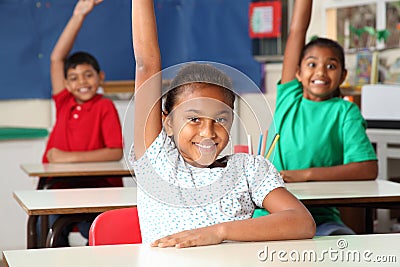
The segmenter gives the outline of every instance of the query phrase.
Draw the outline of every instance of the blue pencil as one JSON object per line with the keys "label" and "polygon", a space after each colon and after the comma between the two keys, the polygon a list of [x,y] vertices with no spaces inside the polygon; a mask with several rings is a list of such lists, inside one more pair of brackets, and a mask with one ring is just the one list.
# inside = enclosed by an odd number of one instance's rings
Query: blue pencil
{"label": "blue pencil", "polygon": [[257,155],[260,155],[261,154],[261,150],[262,144],[263,135],[261,132],[258,145],[258,150]]}

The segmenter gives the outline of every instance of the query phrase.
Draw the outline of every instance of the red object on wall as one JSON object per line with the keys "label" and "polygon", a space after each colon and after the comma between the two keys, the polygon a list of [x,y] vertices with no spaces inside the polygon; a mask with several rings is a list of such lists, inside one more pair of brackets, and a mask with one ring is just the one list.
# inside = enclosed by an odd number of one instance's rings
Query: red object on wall
{"label": "red object on wall", "polygon": [[249,10],[249,34],[251,38],[277,38],[281,36],[281,24],[282,10],[281,1],[267,1],[265,2],[256,2],[250,3]]}
{"label": "red object on wall", "polygon": [[234,153],[249,153],[249,149],[248,145],[235,145],[234,148]]}

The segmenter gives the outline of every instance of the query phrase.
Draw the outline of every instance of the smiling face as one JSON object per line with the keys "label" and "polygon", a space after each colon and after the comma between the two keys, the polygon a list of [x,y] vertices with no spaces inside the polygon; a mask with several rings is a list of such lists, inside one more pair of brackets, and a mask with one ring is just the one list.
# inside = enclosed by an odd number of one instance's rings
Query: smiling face
{"label": "smiling face", "polygon": [[176,146],[186,162],[197,167],[206,167],[212,164],[229,142],[229,134],[233,120],[233,112],[229,102],[226,98],[226,94],[222,88],[218,86],[207,84],[191,84],[185,86],[186,88],[182,90],[175,104],[172,112],[164,119],[164,123],[166,131],[169,136],[173,136]]}
{"label": "smiling face", "polygon": [[307,99],[314,101],[323,101],[332,98],[333,94],[339,87],[346,77],[347,71],[342,67],[342,63],[335,53],[335,50],[329,47],[317,46],[313,46],[306,51],[301,61],[299,69],[296,74],[296,78],[303,84],[303,96]]}
{"label": "smiling face", "polygon": [[90,64],[79,64],[74,68],[69,68],[67,72],[65,83],[67,88],[71,93],[74,97],[77,103],[81,104],[93,98],[95,95],[100,84],[104,79],[104,73],[102,72],[98,73]]}

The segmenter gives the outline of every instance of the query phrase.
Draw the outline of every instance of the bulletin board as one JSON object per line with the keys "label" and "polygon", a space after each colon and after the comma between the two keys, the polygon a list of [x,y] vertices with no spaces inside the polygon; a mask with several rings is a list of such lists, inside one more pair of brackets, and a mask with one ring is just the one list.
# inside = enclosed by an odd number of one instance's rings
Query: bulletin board
{"label": "bulletin board", "polygon": [[[261,65],[252,58],[252,49],[248,31],[248,16],[249,0],[156,0],[155,5],[163,67],[168,67],[179,63],[196,60],[214,61],[229,65],[245,73],[258,85],[261,80]],[[51,97],[51,90],[49,70],[49,60],[52,49],[72,13],[77,0],[0,0],[0,33],[1,39],[0,48],[0,100],[17,99],[47,99]],[[96,57],[106,74],[106,80],[134,80],[134,61],[131,32],[131,0],[104,0],[86,19],[72,51],[88,51]]]}
{"label": "bulletin board", "polygon": [[250,4],[249,13],[249,33],[251,38],[277,38],[281,36],[281,16],[282,6],[280,1],[264,1],[262,2],[254,2]]}

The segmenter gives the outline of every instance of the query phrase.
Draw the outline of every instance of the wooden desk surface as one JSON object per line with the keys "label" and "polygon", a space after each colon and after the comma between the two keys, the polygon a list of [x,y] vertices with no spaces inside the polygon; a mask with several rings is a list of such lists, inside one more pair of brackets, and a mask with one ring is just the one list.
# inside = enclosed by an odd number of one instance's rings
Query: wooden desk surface
{"label": "wooden desk surface", "polygon": [[372,181],[343,181],[321,182],[286,183],[287,189],[306,205],[347,205],[380,204],[400,202],[400,183],[397,183],[384,180],[376,180]]}
{"label": "wooden desk surface", "polygon": [[381,139],[386,140],[386,138],[387,138],[391,139],[386,141],[396,141],[398,142],[400,139],[400,129],[391,129],[371,128],[367,128],[366,132],[370,139],[373,139],[372,142],[376,140],[377,139]]}
{"label": "wooden desk surface", "polygon": [[[136,206],[136,187],[122,187],[120,188],[98,188],[76,189],[33,190],[15,191],[13,195],[22,208],[30,215],[69,214],[76,213],[99,212],[120,207]],[[286,184],[287,188],[291,192],[306,205],[345,205],[349,206],[360,205],[364,205],[379,206],[379,204],[392,203],[396,203],[400,202],[400,184],[388,181],[377,180],[373,181],[349,181],[290,183]]]}
{"label": "wooden desk surface", "polygon": [[400,259],[400,251],[397,246],[400,242],[400,234],[382,234],[376,235],[333,236],[321,237],[306,240],[257,242],[238,242],[226,243],[218,245],[183,249],[167,248],[151,248],[148,244],[136,245],[123,245],[88,247],[79,247],[40,249],[3,251],[3,256],[6,266],[13,267],[39,266],[46,267],[82,266],[89,267],[102,267],[117,266],[121,267],[176,266],[189,266],[193,267],[216,266],[228,267],[245,266],[287,266],[292,264],[296,266],[362,266],[366,264],[370,266],[380,266],[379,262],[387,261],[381,266],[398,266]]}
{"label": "wooden desk surface", "polygon": [[101,162],[79,163],[49,163],[43,164],[39,163],[33,164],[21,164],[22,170],[30,176],[33,177],[62,177],[85,176],[131,176],[131,172],[128,167],[124,162],[118,161],[111,162]]}
{"label": "wooden desk surface", "polygon": [[136,187],[114,187],[112,188],[93,188],[71,189],[36,190],[15,191],[13,195],[19,204],[25,211],[29,215],[69,214],[82,213],[92,213],[103,212],[112,209],[122,208],[136,206]]}

